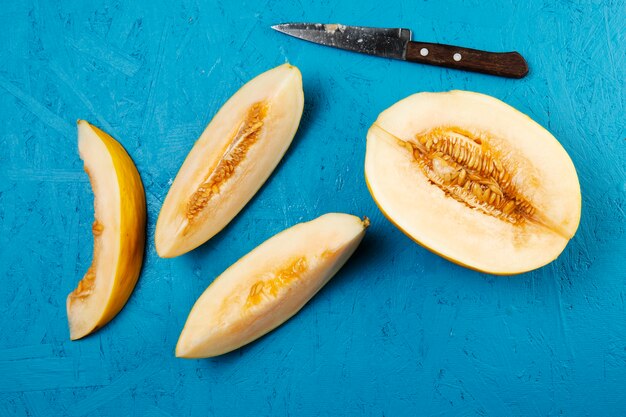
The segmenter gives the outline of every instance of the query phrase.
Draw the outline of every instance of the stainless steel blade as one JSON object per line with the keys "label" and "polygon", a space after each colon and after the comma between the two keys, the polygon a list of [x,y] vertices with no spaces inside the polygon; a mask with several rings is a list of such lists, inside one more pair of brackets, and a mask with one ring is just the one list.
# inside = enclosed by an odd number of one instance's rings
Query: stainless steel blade
{"label": "stainless steel blade", "polygon": [[291,36],[312,42],[337,48],[383,57],[399,59],[405,59],[406,44],[411,40],[411,30],[400,28],[380,28],[349,26],[338,24],[289,23],[272,26],[273,29]]}

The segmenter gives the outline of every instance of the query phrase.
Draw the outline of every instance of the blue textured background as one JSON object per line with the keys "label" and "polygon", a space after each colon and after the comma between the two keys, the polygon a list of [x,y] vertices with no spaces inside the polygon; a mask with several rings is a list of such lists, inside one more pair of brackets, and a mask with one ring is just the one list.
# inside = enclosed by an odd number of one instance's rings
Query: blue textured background
{"label": "blue textured background", "polygon": [[[152,0],[83,2],[4,1],[0,13],[0,316],[0,415],[319,415],[465,415],[469,416],[626,415],[626,238],[626,149],[625,145],[626,3],[622,1],[511,1],[490,5],[482,1],[421,2],[333,1],[164,2]],[[557,261],[537,271],[517,277],[493,277],[460,268],[415,245],[382,216],[368,194],[363,177],[365,132],[381,110],[413,92],[467,89],[494,95],[528,114],[558,137],[578,168],[583,196],[583,215],[578,233]],[[286,157],[261,191],[227,229],[196,251],[171,261],[157,258],[152,242],[156,217],[169,185],[193,143],[221,104],[249,78],[288,60],[303,72],[306,102],[301,127]],[[221,271],[264,240],[285,227],[330,211],[342,211],[371,217],[372,225],[362,247],[344,269],[291,321],[259,341],[221,358],[192,361],[174,359],[173,349],[192,303]],[[86,118],[116,137],[135,159],[146,188],[149,216],[147,257],[138,285],[124,310],[107,327],[85,340],[69,342],[64,301],[90,263],[93,196],[77,152],[75,119]],[[271,31],[269,25],[286,21],[313,21],[413,28],[417,39],[495,50],[519,50],[529,61],[532,73],[524,80],[509,80],[369,57],[312,45]]]}

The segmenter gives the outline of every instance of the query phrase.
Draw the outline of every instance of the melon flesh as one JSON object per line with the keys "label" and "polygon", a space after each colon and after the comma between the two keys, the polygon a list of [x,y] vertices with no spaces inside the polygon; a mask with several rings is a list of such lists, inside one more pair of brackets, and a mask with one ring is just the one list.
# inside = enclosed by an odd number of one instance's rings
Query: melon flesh
{"label": "melon flesh", "polygon": [[156,250],[161,257],[176,257],[201,245],[220,231],[237,215],[263,184],[280,161],[295,135],[303,110],[302,78],[298,68],[285,63],[258,76],[246,84],[229,99],[214,117],[191,150],[179,171],[170,189],[159,214],[155,236]]}
{"label": "melon flesh", "polygon": [[234,350],[260,337],[280,325],[294,315],[315,295],[342,266],[353,253],[362,239],[369,222],[348,214],[330,213],[308,222],[298,224],[270,238],[231,266],[212,283],[193,306],[176,347],[176,356],[186,358],[212,357]]}
{"label": "melon flesh", "polygon": [[367,184],[374,199],[386,216],[412,239],[453,262],[481,271],[497,274],[515,274],[541,267],[558,257],[577,230],[581,209],[580,187],[574,165],[565,150],[551,134],[525,115],[495,98],[473,92],[453,91],[445,93],[421,93],[408,97],[381,113],[368,132],[365,168]]}
{"label": "melon flesh", "polygon": [[137,281],[142,264],[145,241],[146,209],[144,189],[135,165],[122,146],[109,135],[85,121],[78,120],[78,143],[80,155],[84,162],[84,169],[88,173],[94,196],[94,214],[95,220],[92,227],[94,238],[94,246],[92,263],[87,272],[74,291],[68,295],[66,303],[71,340],[79,339],[104,326],[122,309],[133,290]]}

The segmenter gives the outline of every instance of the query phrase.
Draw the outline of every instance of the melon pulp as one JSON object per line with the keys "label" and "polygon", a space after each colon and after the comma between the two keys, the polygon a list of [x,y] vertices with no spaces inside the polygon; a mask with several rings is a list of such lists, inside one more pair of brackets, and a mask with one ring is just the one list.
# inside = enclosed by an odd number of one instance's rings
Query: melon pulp
{"label": "melon pulp", "polygon": [[356,249],[363,237],[369,221],[348,214],[330,213],[308,222],[298,224],[270,238],[231,266],[212,283],[193,306],[176,347],[176,356],[187,358],[213,357],[234,350],[260,337],[280,325],[294,315],[315,295],[342,266]]}
{"label": "melon pulp", "polygon": [[383,213],[406,234],[418,243],[452,261],[470,268],[494,274],[514,274],[536,269],[557,258],[577,230],[581,209],[580,187],[574,165],[565,150],[551,134],[527,116],[493,97],[465,91],[453,91],[445,93],[419,93],[402,100],[383,112],[368,131],[365,164],[365,176],[371,194]]}
{"label": "melon pulp", "polygon": [[227,101],[206,128],[188,155],[177,175],[167,195],[158,218],[155,235],[156,249],[160,257],[175,257],[194,249],[208,240],[224,228],[239,212],[262,186],[279,162],[289,146],[297,130],[303,109],[302,77],[298,69],[292,65],[284,64],[258,76],[246,84]]}
{"label": "melon pulp", "polygon": [[146,208],[144,189],[135,165],[123,147],[109,135],[85,121],[78,120],[78,139],[79,153],[90,181],[94,195],[95,220],[92,227],[94,239],[93,260],[87,272],[74,291],[68,295],[66,304],[71,338],[73,340],[81,338],[100,328],[110,321],[124,306],[135,286],[141,269],[145,242]]}

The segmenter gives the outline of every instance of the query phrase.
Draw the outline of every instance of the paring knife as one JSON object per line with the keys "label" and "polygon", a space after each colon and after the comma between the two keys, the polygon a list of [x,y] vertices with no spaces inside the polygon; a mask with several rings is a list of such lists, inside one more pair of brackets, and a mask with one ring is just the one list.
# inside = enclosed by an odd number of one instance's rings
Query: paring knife
{"label": "paring knife", "polygon": [[338,24],[290,23],[272,26],[273,29],[291,36],[312,42],[333,47],[377,56],[488,74],[511,78],[523,78],[528,72],[528,67],[524,58],[517,52],[496,53],[442,44],[411,41],[412,33],[410,29],[398,28],[380,28],[349,26]]}

